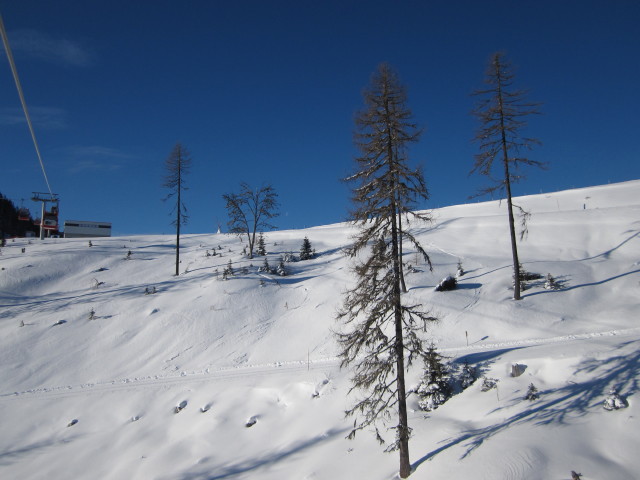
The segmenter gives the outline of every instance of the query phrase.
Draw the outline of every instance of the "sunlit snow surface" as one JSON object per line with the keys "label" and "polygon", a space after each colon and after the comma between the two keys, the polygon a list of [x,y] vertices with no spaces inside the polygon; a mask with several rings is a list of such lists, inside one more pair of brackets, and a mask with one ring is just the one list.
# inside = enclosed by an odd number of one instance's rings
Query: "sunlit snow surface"
{"label": "sunlit snow surface", "polygon": [[[353,422],[342,414],[354,399],[347,397],[349,370],[339,370],[332,331],[341,327],[334,319],[344,290],[351,285],[350,260],[341,252],[355,232],[348,224],[266,233],[269,263],[275,267],[282,253],[298,252],[306,235],[318,253],[314,260],[287,264],[290,276],[258,275],[263,258],[243,259],[240,239],[226,235],[189,235],[182,238],[180,276],[175,277],[173,236],[140,236],[93,239],[91,248],[84,239],[15,240],[2,249],[0,264],[0,479],[391,479],[397,474],[397,454],[385,454],[373,436],[364,431],[351,441],[345,439]],[[545,291],[543,278],[526,289],[520,302],[511,300],[511,263],[505,202],[476,203],[435,210],[433,225],[411,224],[433,261],[433,273],[407,249],[404,258],[419,271],[407,274],[407,302],[421,303],[441,319],[428,333],[443,354],[458,362],[469,361],[487,376],[498,379],[498,389],[480,392],[480,381],[428,414],[419,410],[416,396],[410,396],[411,454],[416,479],[570,479],[572,469],[587,479],[635,479],[640,471],[640,425],[636,406],[640,365],[640,180],[619,184],[517,198],[517,203],[532,213],[527,240],[520,244],[520,258],[526,271],[555,276],[563,288]],[[434,286],[448,274],[455,274],[459,260],[466,272],[454,292],[433,292]],[[601,407],[612,386],[626,399],[629,407],[608,412]],[[522,400],[531,382],[539,389],[540,399],[532,402]],[[230,259],[237,275],[224,282],[219,278]],[[410,387],[417,387],[422,367],[416,364],[410,373]],[[509,376],[514,362],[526,367],[520,377]]]}

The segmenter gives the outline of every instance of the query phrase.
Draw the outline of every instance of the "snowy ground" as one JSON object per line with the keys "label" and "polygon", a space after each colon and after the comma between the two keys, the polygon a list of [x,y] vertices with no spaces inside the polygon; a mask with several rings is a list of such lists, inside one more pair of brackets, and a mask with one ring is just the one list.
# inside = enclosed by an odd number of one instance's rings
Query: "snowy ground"
{"label": "snowy ground", "polygon": [[[341,224],[267,234],[270,264],[274,267],[282,253],[298,251],[306,234],[319,255],[312,261],[290,263],[288,277],[262,276],[256,271],[264,259],[242,259],[242,244],[236,237],[223,235],[190,235],[183,238],[181,275],[175,278],[172,236],[138,236],[88,240],[11,241],[0,256],[0,479],[339,479],[343,478],[390,479],[397,475],[397,454],[384,454],[372,435],[364,432],[351,441],[345,439],[352,421],[342,415],[348,404],[349,372],[338,369],[332,331],[341,294],[351,281],[350,264],[341,252],[354,230]],[[418,263],[419,272],[407,274],[408,299],[426,305],[442,320],[429,332],[441,352],[459,363],[466,360],[499,381],[497,389],[482,393],[479,381],[430,414],[419,410],[416,396],[410,397],[411,455],[416,479],[571,479],[571,469],[583,474],[583,479],[638,479],[640,470],[640,423],[635,413],[640,376],[640,180],[626,183],[518,198],[518,203],[532,212],[528,237],[519,250],[526,271],[552,275],[563,284],[559,291],[544,290],[542,279],[525,291],[521,302],[511,300],[511,268],[504,203],[488,202],[434,210],[435,223],[416,232],[433,259],[434,273]],[[432,289],[445,275],[454,273],[459,260],[466,271],[456,291],[441,293]],[[628,408],[607,412],[601,407],[612,385],[628,400]],[[226,281],[216,279],[230,259],[238,275]],[[530,382],[538,387],[541,399],[531,402],[522,399]],[[509,376],[514,362],[525,366],[522,377]],[[410,373],[411,386],[417,386],[421,372],[418,364]],[[405,260],[415,265],[415,253],[408,251]],[[222,255],[205,256],[220,245]],[[158,293],[145,296],[145,289],[155,287]]]}

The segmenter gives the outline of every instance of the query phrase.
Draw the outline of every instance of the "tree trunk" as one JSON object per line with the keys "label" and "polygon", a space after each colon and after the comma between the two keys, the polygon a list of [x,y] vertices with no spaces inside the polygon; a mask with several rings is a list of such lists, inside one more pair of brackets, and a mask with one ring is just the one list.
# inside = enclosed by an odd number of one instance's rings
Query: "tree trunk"
{"label": "tree trunk", "polygon": [[510,183],[508,175],[509,173],[508,165],[505,161],[505,169],[507,177],[506,184],[507,197],[508,215],[510,231],[514,277],[514,300],[521,300],[521,294],[520,275],[518,253],[517,248],[515,227]]}
{"label": "tree trunk", "polygon": [[400,280],[400,270],[398,232],[394,215],[392,222],[392,253],[394,260],[393,270],[395,279],[393,289],[394,314],[396,342],[395,349],[397,368],[398,422],[398,442],[400,461],[400,468],[399,473],[401,478],[407,478],[411,472],[409,453],[409,436],[408,417],[406,401],[406,396],[404,354],[401,301]]}
{"label": "tree trunk", "polygon": [[399,275],[401,291],[403,293],[407,293],[407,290],[404,277],[403,268],[403,258],[402,225],[401,217],[402,213],[398,216],[398,226],[399,238],[398,242],[399,258]]}
{"label": "tree trunk", "polygon": [[511,189],[510,181],[509,160],[505,130],[503,97],[502,95],[500,69],[498,64],[496,67],[496,74],[498,79],[497,90],[499,106],[500,123],[501,131],[501,137],[505,175],[505,185],[507,196],[508,217],[512,252],[514,276],[514,300],[521,300],[519,262],[517,248]]}
{"label": "tree trunk", "polygon": [[176,212],[177,210],[176,227],[176,254],[175,275],[178,276],[179,274],[179,262],[180,240],[181,213],[181,160],[182,159],[178,158],[178,173],[177,196],[177,205]]}
{"label": "tree trunk", "polygon": [[[393,288],[394,317],[395,329],[395,350],[397,370],[398,420],[397,430],[400,466],[399,472],[400,478],[407,478],[411,472],[409,452],[409,431],[406,398],[403,331],[401,295],[401,266],[399,248],[400,233],[398,227],[398,211],[396,194],[393,190],[391,197],[391,239],[394,277]],[[390,170],[394,170],[393,155],[393,150],[390,144],[388,148]]]}

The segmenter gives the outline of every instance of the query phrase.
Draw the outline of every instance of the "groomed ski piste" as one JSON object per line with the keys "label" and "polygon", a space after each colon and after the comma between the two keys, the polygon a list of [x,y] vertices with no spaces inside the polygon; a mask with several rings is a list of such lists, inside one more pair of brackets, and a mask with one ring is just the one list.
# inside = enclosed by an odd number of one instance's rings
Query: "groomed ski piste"
{"label": "groomed ski piste", "polygon": [[[265,258],[246,259],[239,237],[222,234],[183,235],[179,276],[174,276],[174,236],[132,236],[86,239],[9,240],[0,257],[0,479],[147,479],[178,480],[251,479],[397,479],[398,455],[385,453],[372,434],[361,431],[353,441],[345,439],[354,420],[343,416],[356,397],[348,396],[350,371],[339,367],[334,331],[341,329],[335,318],[344,291],[353,284],[350,261],[343,252],[356,230],[348,223],[298,230],[266,232],[268,261],[274,268],[285,253],[298,253],[306,235],[317,253],[312,260],[287,263],[287,277],[257,272]],[[529,282],[521,301],[512,300],[512,270],[505,202],[493,201],[436,209],[432,225],[413,225],[415,234],[432,257],[433,273],[405,249],[405,262],[415,267],[406,276],[408,302],[420,303],[440,319],[426,335],[456,365],[467,361],[484,376],[498,380],[496,389],[481,391],[482,378],[432,412],[419,410],[417,394],[409,396],[413,479],[571,479],[572,470],[584,479],[637,479],[640,471],[640,426],[637,403],[640,372],[640,180],[623,183],[521,197],[515,202],[531,212],[528,236],[518,247],[523,268],[543,278]],[[465,271],[455,291],[435,292],[434,288],[446,275],[455,274],[459,261]],[[602,408],[611,388],[616,388],[627,407],[609,411]],[[409,372],[409,387],[417,388],[423,369],[419,362]],[[523,399],[531,382],[538,388],[538,400]],[[560,284],[556,291],[543,288],[548,273]],[[236,275],[221,278],[230,260]],[[520,365],[521,376],[511,377],[513,365]]]}

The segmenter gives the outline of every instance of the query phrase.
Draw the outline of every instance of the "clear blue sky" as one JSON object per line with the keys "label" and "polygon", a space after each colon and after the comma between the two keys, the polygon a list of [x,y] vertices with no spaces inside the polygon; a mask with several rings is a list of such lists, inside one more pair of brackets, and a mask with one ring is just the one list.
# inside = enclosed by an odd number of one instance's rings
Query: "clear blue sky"
{"label": "clear blue sky", "polygon": [[[517,85],[529,89],[531,100],[544,102],[542,115],[531,120],[527,134],[544,142],[531,153],[531,158],[550,163],[547,171],[529,170],[528,180],[515,187],[515,194],[536,193],[640,178],[640,4],[637,0],[337,1],[184,1],[0,0],[0,7],[53,191],[61,196],[60,219],[112,221],[114,234],[172,233],[169,204],[161,202],[164,161],[178,140],[192,152],[193,164],[186,201],[191,217],[185,233],[210,233],[227,220],[221,194],[236,191],[240,182],[273,184],[280,196],[281,215],[275,222],[281,230],[343,221],[347,215],[349,191],[339,180],[352,171],[355,151],[352,142],[354,112],[362,107],[361,93],[380,61],[392,64],[406,85],[415,121],[425,129],[421,142],[410,149],[413,164],[423,164],[431,198],[425,208],[465,203],[487,180],[468,176],[475,152],[472,90],[481,87],[487,60],[496,50],[505,50],[517,69]],[[35,214],[39,207],[29,200],[31,192],[46,190],[4,53],[0,57],[0,191],[19,204],[22,197]]]}

